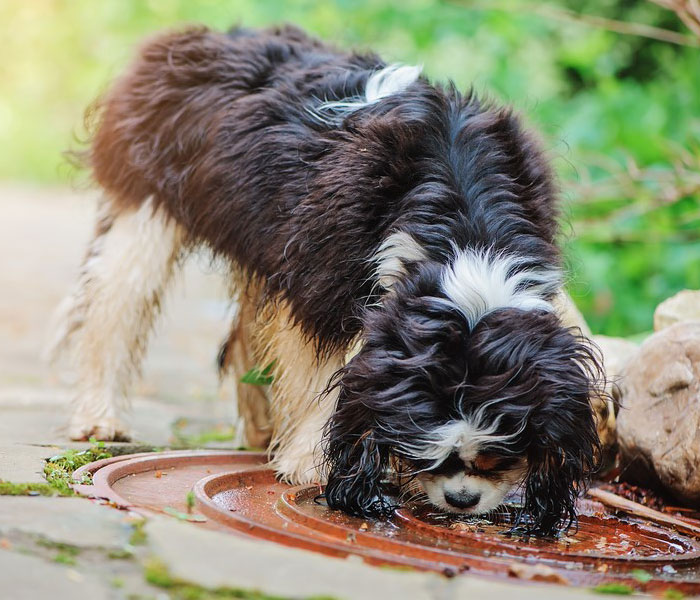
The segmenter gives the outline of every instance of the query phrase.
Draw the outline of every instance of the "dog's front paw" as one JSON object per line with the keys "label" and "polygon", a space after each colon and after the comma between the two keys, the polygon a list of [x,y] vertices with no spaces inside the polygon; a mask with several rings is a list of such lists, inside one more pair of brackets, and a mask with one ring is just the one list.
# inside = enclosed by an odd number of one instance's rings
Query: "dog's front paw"
{"label": "dog's front paw", "polygon": [[92,419],[81,416],[75,416],[71,421],[69,427],[69,435],[71,440],[78,441],[85,441],[92,438],[102,441],[115,441],[126,442],[131,440],[128,427],[116,418],[106,418]]}

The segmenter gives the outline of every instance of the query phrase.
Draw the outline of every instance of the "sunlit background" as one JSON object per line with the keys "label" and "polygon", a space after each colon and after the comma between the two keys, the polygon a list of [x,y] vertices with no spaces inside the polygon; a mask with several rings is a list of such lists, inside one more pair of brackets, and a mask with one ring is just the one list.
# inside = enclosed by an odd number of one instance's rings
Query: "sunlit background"
{"label": "sunlit background", "polygon": [[651,329],[654,306],[681,288],[700,288],[700,37],[688,30],[675,13],[647,0],[571,0],[543,3],[455,0],[282,1],[278,0],[3,0],[0,4],[0,22],[4,31],[0,64],[0,177],[4,182],[56,186],[84,186],[87,177],[71,168],[61,152],[80,146],[82,111],[121,69],[145,35],[185,23],[202,23],[223,30],[234,24],[257,26],[288,21],[346,48],[373,48],[389,61],[423,64],[428,77],[440,80],[453,79],[462,89],[472,85],[480,92],[517,106],[544,135],[561,179],[566,221],[564,242],[571,270],[569,289],[595,333],[638,337]]}

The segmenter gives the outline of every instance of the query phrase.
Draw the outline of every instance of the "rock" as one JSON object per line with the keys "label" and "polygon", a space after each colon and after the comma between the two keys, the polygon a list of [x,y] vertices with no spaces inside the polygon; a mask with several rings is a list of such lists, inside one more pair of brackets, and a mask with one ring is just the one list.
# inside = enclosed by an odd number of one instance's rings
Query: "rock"
{"label": "rock", "polygon": [[121,549],[128,543],[131,532],[126,513],[101,506],[87,500],[75,498],[30,497],[18,496],[1,496],[0,501],[0,537],[17,533],[41,538],[54,543],[86,548]]}
{"label": "rock", "polygon": [[654,313],[654,330],[658,332],[676,323],[687,321],[700,321],[700,290],[682,290],[673,296],[667,299],[658,305]]}
{"label": "rock", "polygon": [[[599,437],[601,441],[603,453],[603,463],[607,465],[613,462],[615,453],[616,433],[615,413],[613,404],[608,398],[595,396],[591,401]],[[583,316],[571,298],[565,291],[561,291],[553,300],[553,304],[564,326],[578,328],[583,336],[590,339],[595,339]],[[615,354],[614,347],[606,343],[605,346],[611,351],[609,360],[605,348],[601,347],[605,357],[606,369],[609,362],[616,365],[618,361],[612,358]],[[605,390],[610,394],[611,388]],[[611,340],[616,338],[605,338]],[[603,338],[604,336],[596,336]]]}
{"label": "rock", "polygon": [[591,338],[600,349],[603,355],[604,368],[607,378],[613,381],[619,380],[622,373],[629,360],[637,353],[639,346],[635,343],[623,338],[611,337],[603,335],[595,335]]}
{"label": "rock", "polygon": [[0,445],[0,480],[22,483],[45,483],[43,472],[45,459],[60,451],[49,448],[24,444],[15,444],[11,445]]}
{"label": "rock", "polygon": [[342,560],[257,540],[252,540],[220,532],[197,528],[169,519],[155,518],[148,521],[146,528],[149,549],[165,565],[172,576],[208,588],[232,587],[259,591],[273,596],[303,598],[317,596],[340,598],[359,598],[376,599],[395,597],[419,600],[432,599],[431,588],[445,585],[441,577],[431,573],[407,573],[391,570],[376,569],[365,565],[360,559]]}
{"label": "rock", "polygon": [[600,349],[603,356],[603,365],[606,377],[606,391],[609,395],[608,399],[597,397],[592,400],[598,432],[603,448],[604,453],[610,452],[610,461],[614,460],[614,450],[617,439],[617,432],[616,413],[612,399],[619,401],[619,384],[621,373],[631,357],[637,353],[638,346],[626,339],[597,335],[591,338]]}
{"label": "rock", "polygon": [[634,360],[629,362],[623,372],[623,378],[620,384],[622,407],[618,415],[618,441],[620,446],[622,471],[627,481],[652,487],[660,487],[670,492],[680,500],[696,505],[700,500],[700,321],[676,323],[649,337],[642,345]]}
{"label": "rock", "polygon": [[106,600],[114,596],[106,585],[102,585],[93,575],[49,563],[41,558],[12,552],[5,550],[0,550],[0,598],[16,600],[34,600],[38,598],[50,598],[54,600],[74,600],[80,598],[88,598],[92,600]]}
{"label": "rock", "polygon": [[577,600],[591,597],[587,590],[532,583],[524,587],[521,581],[509,582],[467,574],[449,579],[434,573],[374,567],[364,563],[360,557],[336,558],[316,553],[202,528],[162,517],[149,518],[146,527],[149,556],[154,557],[165,566],[172,577],[209,588],[232,588],[256,590],[264,594],[288,598],[331,597],[340,600],[359,598],[366,600],[393,598],[409,600],[434,600],[450,598],[517,598],[521,600]]}

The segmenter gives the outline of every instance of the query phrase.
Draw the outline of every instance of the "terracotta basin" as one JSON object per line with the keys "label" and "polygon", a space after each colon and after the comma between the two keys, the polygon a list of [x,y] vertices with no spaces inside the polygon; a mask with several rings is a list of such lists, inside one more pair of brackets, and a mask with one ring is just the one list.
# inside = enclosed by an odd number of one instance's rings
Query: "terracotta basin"
{"label": "terracotta basin", "polygon": [[[576,585],[593,586],[609,582],[624,583],[642,591],[657,591],[672,587],[688,594],[700,594],[700,541],[643,520],[614,516],[597,502],[581,501],[578,529],[556,539],[525,538],[506,535],[515,515],[515,508],[507,505],[489,521],[443,515],[424,505],[407,505],[398,510],[391,520],[383,522],[354,518],[326,507],[320,486],[291,487],[276,480],[273,472],[264,466],[265,456],[259,453],[220,451],[175,451],[116,457],[87,465],[74,473],[76,491],[145,514],[158,512],[193,521],[193,526],[209,527],[342,558],[354,554],[371,563],[438,571],[450,576],[467,571],[489,577],[516,576]],[[93,485],[80,484],[86,474],[92,477]],[[640,568],[649,575],[640,578]]]}

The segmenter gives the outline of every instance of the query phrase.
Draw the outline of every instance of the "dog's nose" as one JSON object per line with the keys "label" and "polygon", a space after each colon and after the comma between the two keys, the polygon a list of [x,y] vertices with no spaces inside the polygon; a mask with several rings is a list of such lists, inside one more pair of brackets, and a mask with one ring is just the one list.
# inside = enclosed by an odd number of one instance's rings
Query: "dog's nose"
{"label": "dog's nose", "polygon": [[445,498],[447,503],[455,508],[464,509],[471,508],[475,506],[479,503],[481,495],[478,493],[474,494],[463,491],[457,492],[445,491]]}

